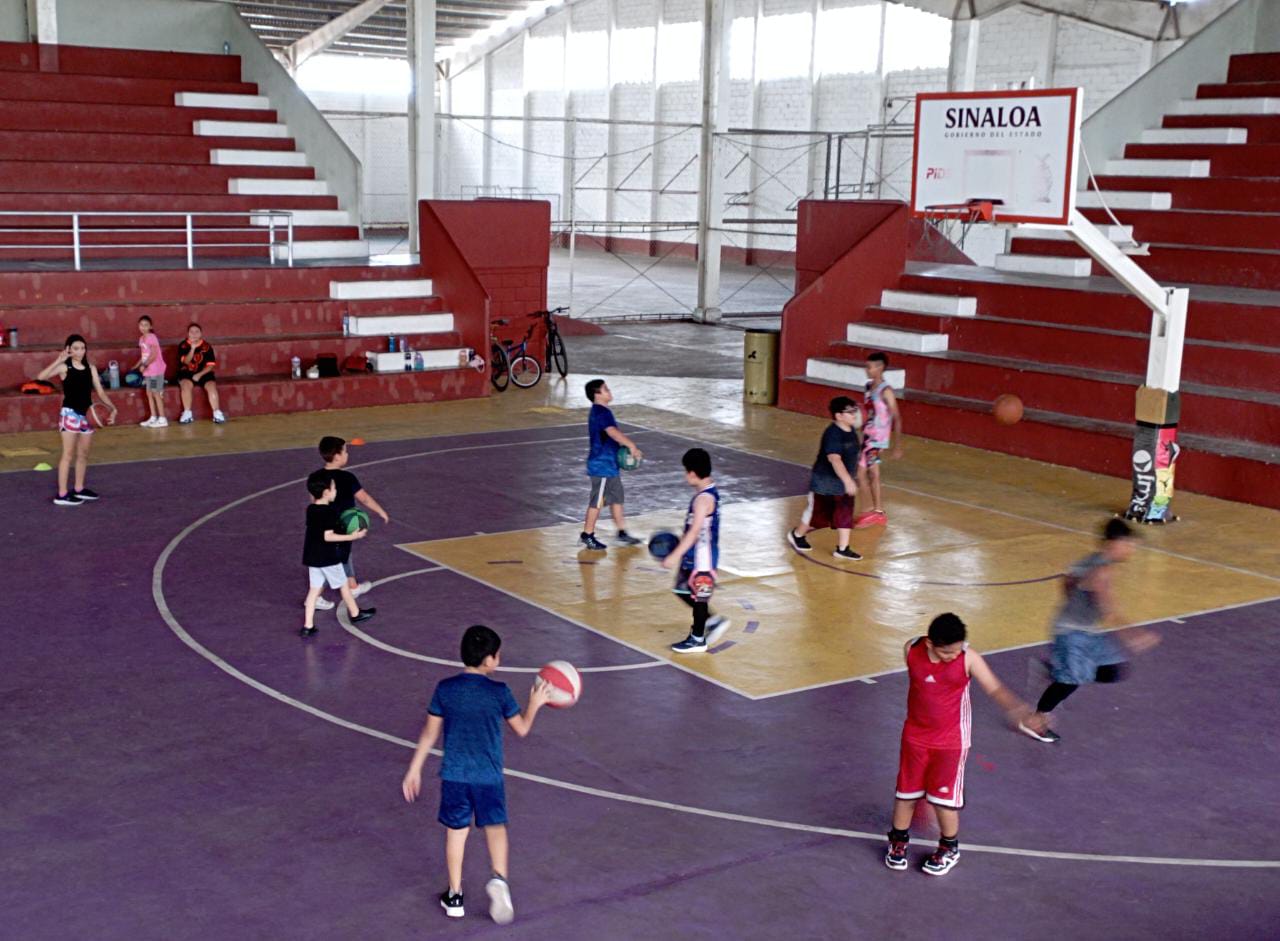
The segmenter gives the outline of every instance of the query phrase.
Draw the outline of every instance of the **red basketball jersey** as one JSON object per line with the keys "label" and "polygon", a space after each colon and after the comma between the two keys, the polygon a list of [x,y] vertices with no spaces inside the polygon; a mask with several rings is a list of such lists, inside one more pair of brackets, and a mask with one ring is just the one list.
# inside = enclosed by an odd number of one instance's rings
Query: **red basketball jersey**
{"label": "red basketball jersey", "polygon": [[967,654],[963,652],[948,664],[930,660],[925,639],[920,637],[909,649],[907,657],[909,680],[908,707],[903,736],[914,743],[934,748],[960,749],[970,747],[971,709],[966,661]]}

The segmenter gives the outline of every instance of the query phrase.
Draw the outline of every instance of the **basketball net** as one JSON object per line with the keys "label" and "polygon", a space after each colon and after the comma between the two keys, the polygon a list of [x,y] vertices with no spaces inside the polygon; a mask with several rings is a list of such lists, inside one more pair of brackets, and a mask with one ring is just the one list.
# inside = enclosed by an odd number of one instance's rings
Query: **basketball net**
{"label": "basketball net", "polygon": [[925,224],[922,228],[921,243],[928,248],[945,240],[962,251],[969,231],[977,223],[993,223],[995,216],[995,202],[990,200],[972,199],[962,203],[932,205],[925,208],[922,214]]}

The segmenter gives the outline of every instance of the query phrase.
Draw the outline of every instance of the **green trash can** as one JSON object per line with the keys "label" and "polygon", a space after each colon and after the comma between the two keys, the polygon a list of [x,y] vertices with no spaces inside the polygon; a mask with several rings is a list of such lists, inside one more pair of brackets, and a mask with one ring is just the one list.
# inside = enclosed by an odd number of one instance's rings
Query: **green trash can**
{"label": "green trash can", "polygon": [[780,331],[776,329],[752,329],[744,331],[744,396],[751,404],[773,405],[777,402],[778,386],[778,358]]}

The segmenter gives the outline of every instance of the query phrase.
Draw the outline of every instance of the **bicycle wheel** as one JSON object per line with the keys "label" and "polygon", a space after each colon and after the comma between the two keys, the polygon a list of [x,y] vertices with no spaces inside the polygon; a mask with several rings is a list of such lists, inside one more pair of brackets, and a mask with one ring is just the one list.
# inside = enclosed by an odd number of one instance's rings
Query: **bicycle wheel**
{"label": "bicycle wheel", "polygon": [[559,331],[553,327],[548,336],[547,364],[548,372],[553,362],[557,371],[562,378],[567,377],[568,368],[567,352]]}
{"label": "bicycle wheel", "polygon": [[542,367],[535,358],[523,353],[511,360],[510,369],[511,381],[520,388],[529,388],[537,384],[542,374]]}
{"label": "bicycle wheel", "polygon": [[495,343],[491,345],[490,362],[491,373],[490,378],[492,384],[496,390],[501,391],[507,388],[510,378],[510,372],[508,355],[502,346]]}

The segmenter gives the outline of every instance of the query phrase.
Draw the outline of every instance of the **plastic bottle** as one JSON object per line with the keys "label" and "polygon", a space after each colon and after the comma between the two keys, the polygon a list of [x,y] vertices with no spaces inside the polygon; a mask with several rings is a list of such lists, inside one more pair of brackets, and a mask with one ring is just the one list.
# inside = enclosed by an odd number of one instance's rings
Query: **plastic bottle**
{"label": "plastic bottle", "polygon": [[19,332],[17,327],[10,327],[8,331],[8,343],[11,349],[15,349],[19,347]]}
{"label": "plastic bottle", "polygon": [[414,371],[421,371],[425,369],[424,359],[421,352],[416,352],[414,355]]}
{"label": "plastic bottle", "polygon": [[389,335],[387,339],[388,339],[388,352],[396,352],[396,339],[394,335]]}
{"label": "plastic bottle", "polygon": [[291,377],[294,379],[298,379],[302,378],[301,358],[295,355],[291,359]]}
{"label": "plastic bottle", "polygon": [[108,366],[108,371],[109,389],[116,390],[120,388],[120,372],[118,362],[114,360],[110,360]]}
{"label": "plastic bottle", "polygon": [[350,336],[350,316],[344,313],[342,317],[342,335],[346,337]]}
{"label": "plastic bottle", "polygon": [[413,358],[411,354],[405,351],[403,358],[404,364],[404,371],[413,371]]}

